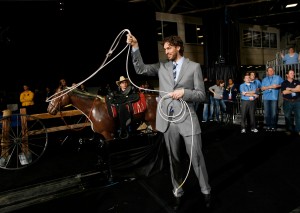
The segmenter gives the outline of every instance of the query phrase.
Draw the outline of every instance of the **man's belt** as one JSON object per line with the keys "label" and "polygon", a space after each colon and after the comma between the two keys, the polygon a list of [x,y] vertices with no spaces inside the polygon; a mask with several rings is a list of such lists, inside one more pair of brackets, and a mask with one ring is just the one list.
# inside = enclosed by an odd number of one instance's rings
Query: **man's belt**
{"label": "man's belt", "polygon": [[291,102],[295,102],[300,101],[300,98],[295,99],[291,99],[283,98],[283,100]]}

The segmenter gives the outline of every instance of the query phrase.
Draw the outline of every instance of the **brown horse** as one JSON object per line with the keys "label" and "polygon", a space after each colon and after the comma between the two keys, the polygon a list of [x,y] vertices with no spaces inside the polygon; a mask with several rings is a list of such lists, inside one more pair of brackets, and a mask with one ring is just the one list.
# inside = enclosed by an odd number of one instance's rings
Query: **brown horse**
{"label": "brown horse", "polygon": [[[116,119],[109,113],[108,108],[107,101],[106,97],[85,92],[82,92],[77,89],[71,90],[66,93],[59,88],[54,95],[49,103],[47,110],[49,114],[54,115],[61,110],[64,106],[71,105],[82,112],[90,121],[92,130],[97,133],[103,136],[105,140],[111,140],[115,138],[116,131],[117,125]],[[156,113],[157,103],[156,99],[157,95],[148,93],[150,94],[145,94],[146,104],[146,111],[139,113],[133,115],[133,119],[137,121],[145,122],[147,126],[152,128],[153,131],[156,131],[155,121],[156,119]]]}

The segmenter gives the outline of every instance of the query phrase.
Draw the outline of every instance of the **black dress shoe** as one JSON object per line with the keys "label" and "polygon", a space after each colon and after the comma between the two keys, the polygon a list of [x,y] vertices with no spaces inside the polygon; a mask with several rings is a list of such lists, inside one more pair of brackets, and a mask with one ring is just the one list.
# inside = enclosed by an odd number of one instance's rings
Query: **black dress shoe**
{"label": "black dress shoe", "polygon": [[182,203],[182,197],[175,197],[175,201],[173,207],[173,208],[176,212],[180,207]]}
{"label": "black dress shoe", "polygon": [[203,194],[205,203],[205,205],[208,209],[209,208],[211,207],[211,194]]}

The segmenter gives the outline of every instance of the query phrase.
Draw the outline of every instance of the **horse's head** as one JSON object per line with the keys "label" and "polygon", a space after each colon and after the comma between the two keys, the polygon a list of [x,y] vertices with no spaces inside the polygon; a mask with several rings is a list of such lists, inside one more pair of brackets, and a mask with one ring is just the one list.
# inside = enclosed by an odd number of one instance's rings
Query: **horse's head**
{"label": "horse's head", "polygon": [[47,110],[47,112],[52,115],[56,115],[58,111],[59,111],[65,106],[69,105],[70,103],[70,96],[67,94],[69,93],[64,91],[60,88],[58,88],[55,94],[51,97],[50,96],[50,101]]}

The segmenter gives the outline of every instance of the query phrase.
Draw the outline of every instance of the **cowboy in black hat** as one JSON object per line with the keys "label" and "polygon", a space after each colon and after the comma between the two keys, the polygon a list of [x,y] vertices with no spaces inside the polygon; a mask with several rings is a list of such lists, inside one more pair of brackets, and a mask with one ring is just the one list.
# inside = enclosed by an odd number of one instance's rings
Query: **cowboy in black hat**
{"label": "cowboy in black hat", "polygon": [[131,102],[133,102],[136,97],[140,97],[136,94],[135,89],[134,87],[130,85],[129,79],[124,77],[125,76],[120,76],[119,81],[116,81],[116,85],[117,84],[119,88],[117,92],[115,93],[114,98],[118,108],[118,113],[120,120],[120,132],[119,137],[122,138],[128,138],[128,134],[127,127],[131,122],[131,113],[132,109]]}

